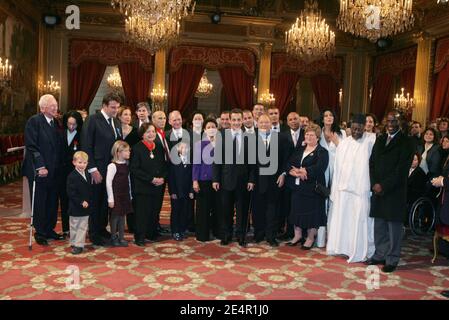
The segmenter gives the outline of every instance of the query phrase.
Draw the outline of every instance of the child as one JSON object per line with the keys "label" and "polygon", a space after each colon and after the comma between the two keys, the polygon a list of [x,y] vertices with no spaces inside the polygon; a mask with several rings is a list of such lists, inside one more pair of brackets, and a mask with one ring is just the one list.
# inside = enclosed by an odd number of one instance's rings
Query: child
{"label": "child", "polygon": [[111,153],[113,158],[112,163],[107,167],[106,185],[108,200],[108,204],[111,211],[110,222],[112,246],[117,247],[128,247],[128,242],[124,240],[124,232],[126,215],[133,212],[130,178],[128,165],[128,161],[130,157],[130,146],[125,141],[116,141],[113,146]]}
{"label": "child", "polygon": [[192,167],[188,159],[188,146],[184,143],[180,143],[178,147],[178,154],[181,160],[179,164],[170,163],[168,182],[172,210],[171,215],[171,229],[173,237],[176,241],[182,241],[184,237],[184,234],[188,226],[188,219],[191,208],[191,199],[193,199],[192,178]]}
{"label": "child", "polygon": [[69,175],[67,179],[67,194],[69,201],[69,209],[68,209],[70,229],[70,241],[72,248],[72,254],[78,254],[82,253],[84,248],[86,235],[88,227],[89,216],[91,212],[91,205],[92,201],[91,197],[92,193],[92,188],[91,179],[89,173],[85,171],[88,161],[88,156],[85,152],[79,151],[73,155],[73,164],[75,168]]}

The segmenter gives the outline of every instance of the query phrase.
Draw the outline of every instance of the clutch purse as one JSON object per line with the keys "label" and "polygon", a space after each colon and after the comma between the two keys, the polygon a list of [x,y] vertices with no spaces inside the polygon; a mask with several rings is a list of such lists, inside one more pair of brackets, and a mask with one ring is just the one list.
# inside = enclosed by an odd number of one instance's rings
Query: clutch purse
{"label": "clutch purse", "polygon": [[325,198],[328,198],[330,194],[330,188],[328,188],[317,181],[316,180],[315,188],[315,192],[319,195]]}

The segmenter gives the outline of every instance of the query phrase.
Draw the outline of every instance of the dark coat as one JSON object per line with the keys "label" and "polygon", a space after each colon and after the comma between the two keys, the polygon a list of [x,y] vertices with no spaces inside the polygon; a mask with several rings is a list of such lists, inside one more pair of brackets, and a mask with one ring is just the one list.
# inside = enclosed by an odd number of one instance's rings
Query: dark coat
{"label": "dark coat", "polygon": [[296,151],[301,147],[304,140],[304,130],[300,128],[300,133],[298,138],[298,142],[297,143],[295,148],[295,146],[292,138],[290,129],[286,130],[288,131],[284,131],[279,134],[279,150],[280,148],[279,157],[279,161],[283,168],[287,165],[287,162],[294,153]]}
{"label": "dark coat", "polygon": [[168,182],[169,194],[171,195],[175,194],[178,198],[178,199],[183,198],[188,198],[189,194],[193,193],[192,170],[192,165],[188,164],[184,165],[182,163],[177,165],[171,164],[169,165],[168,178]]}
{"label": "dark coat", "polygon": [[[280,151],[279,146],[279,138],[280,134],[273,132],[271,134],[271,138],[268,150],[264,147],[263,141],[261,136],[256,132],[258,140],[257,145],[257,156],[255,190],[256,193],[264,194],[268,192],[273,193],[276,197],[280,190],[277,184],[277,180],[281,173],[284,167],[279,162],[279,155]],[[262,154],[267,158],[271,160],[267,163],[262,163],[262,159],[258,156]],[[267,170],[267,169],[275,171],[274,173],[270,174],[264,174],[263,170]],[[275,144],[275,135],[277,135],[277,141]],[[275,167],[276,163],[278,165]]]}
{"label": "dark coat", "polygon": [[39,114],[33,116],[27,121],[24,132],[26,152],[22,167],[23,176],[27,177],[29,181],[33,181],[37,169],[45,167],[48,171],[47,181],[58,179],[63,161],[63,142],[61,133],[56,127],[56,120],[54,129],[51,127],[43,114]]}
{"label": "dark coat", "polygon": [[[234,191],[238,184],[238,180],[242,179],[243,183],[255,183],[255,174],[256,170],[255,164],[249,164],[249,149],[247,137],[242,133],[242,144],[241,148],[244,159],[242,164],[236,164],[226,163],[226,150],[232,150],[233,146],[226,146],[226,141],[233,141],[231,130],[222,130],[220,133],[223,138],[221,142],[221,146],[217,143],[215,150],[215,157],[221,157],[222,163],[213,162],[213,183],[220,183],[220,188],[221,188],[227,191]],[[224,137],[228,136],[227,139]]]}
{"label": "dark coat", "polygon": [[424,196],[426,191],[426,184],[428,181],[427,177],[423,170],[418,166],[412,173],[408,178],[407,183],[407,203],[410,205],[414,203],[417,199]]}
{"label": "dark coat", "polygon": [[[92,197],[93,191],[93,187],[90,175],[86,169],[86,173],[85,171],[87,182],[77,170],[73,170],[69,175],[67,179],[67,193],[69,201],[69,207],[68,212],[69,216],[79,217],[88,216],[92,213],[93,204]],[[89,205],[87,208],[83,208],[82,204],[85,200]]]}
{"label": "dark coat", "polygon": [[107,168],[112,159],[111,152],[112,147],[116,140],[122,139],[122,132],[119,120],[113,119],[115,128],[117,133],[117,139],[110,125],[101,112],[96,113],[96,114],[89,116],[86,122],[83,126],[81,138],[82,148],[89,156],[88,169],[97,168],[105,180]]}
{"label": "dark coat", "polygon": [[70,145],[67,144],[67,130],[64,130],[63,137],[63,171],[65,176],[67,176],[74,170],[73,161],[73,156],[76,152],[81,150],[80,137],[81,136],[79,132],[77,132],[75,136]]}
{"label": "dark coat", "polygon": [[370,172],[371,188],[376,184],[380,184],[383,190],[382,194],[378,195],[373,194],[371,201],[371,206],[370,217],[384,219],[388,221],[405,222],[407,218],[406,201],[407,203],[407,180],[413,157],[413,145],[407,136],[405,136],[400,130],[390,142],[388,146],[385,146],[388,135],[384,134],[378,137],[374,145],[370,159]]}
{"label": "dark coat", "polygon": [[164,157],[164,151],[161,143],[156,143],[155,151],[153,149],[154,158],[151,159],[149,151],[142,141],[135,145],[133,151],[130,163],[130,170],[132,179],[134,194],[158,194],[161,187],[156,187],[152,182],[154,178],[167,178],[167,163]]}
{"label": "dark coat", "polygon": [[129,144],[131,148],[141,140],[141,139],[138,134],[138,130],[134,127],[133,127],[130,133],[125,137],[124,141],[128,143]]}
{"label": "dark coat", "polygon": [[[320,197],[315,191],[316,184],[317,182],[325,186],[325,174],[329,161],[329,156],[328,152],[325,148],[318,144],[316,149],[311,153],[301,162],[306,146],[301,146],[290,158],[287,165],[284,169],[287,173],[286,186],[293,191],[299,191],[304,195],[312,197]],[[288,174],[292,166],[299,168],[304,167],[307,171],[308,179],[300,182],[298,186],[295,183],[296,178]]]}
{"label": "dark coat", "polygon": [[[429,171],[427,175],[430,179],[439,176],[441,172],[441,149],[439,145],[437,144],[433,144],[433,145],[430,149],[427,154],[426,160]],[[425,148],[423,144],[417,146],[417,151],[422,155],[425,149],[423,148]]]}

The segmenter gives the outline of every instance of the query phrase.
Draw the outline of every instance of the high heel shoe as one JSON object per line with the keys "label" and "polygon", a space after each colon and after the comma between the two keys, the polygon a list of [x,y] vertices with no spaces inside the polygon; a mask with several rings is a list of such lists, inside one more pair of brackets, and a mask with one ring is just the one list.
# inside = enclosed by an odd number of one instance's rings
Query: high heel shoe
{"label": "high heel shoe", "polygon": [[309,247],[310,246],[305,246],[304,243],[301,247],[302,250],[310,250],[311,249],[313,245]]}
{"label": "high heel shoe", "polygon": [[292,247],[297,245],[299,244],[303,245],[301,244],[304,244],[305,240],[302,238],[298,239],[300,240],[294,242],[290,241],[285,244],[288,246],[292,246]]}

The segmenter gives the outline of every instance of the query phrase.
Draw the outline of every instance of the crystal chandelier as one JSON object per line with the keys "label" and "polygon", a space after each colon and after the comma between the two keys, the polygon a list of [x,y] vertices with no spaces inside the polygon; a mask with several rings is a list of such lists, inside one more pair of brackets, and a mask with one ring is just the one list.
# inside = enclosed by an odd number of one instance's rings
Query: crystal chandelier
{"label": "crystal chandelier", "polygon": [[156,24],[152,24],[148,16],[138,15],[127,17],[125,24],[126,36],[125,40],[131,44],[149,51],[153,54],[157,51],[163,48],[168,48],[176,43],[179,37],[180,27],[179,21],[171,17],[167,17],[159,20]]}
{"label": "crystal chandelier", "polygon": [[2,88],[9,87],[11,83],[12,67],[12,65],[10,64],[8,59],[3,60],[0,56],[0,87]]}
{"label": "crystal chandelier", "polygon": [[269,89],[266,89],[266,92],[262,93],[259,99],[259,103],[263,104],[265,106],[270,106],[274,105],[275,101],[275,99],[274,94],[269,92]]}
{"label": "crystal chandelier", "polygon": [[410,98],[410,94],[408,92],[405,96],[404,93],[404,88],[401,88],[401,94],[397,93],[394,99],[394,109],[398,111],[403,114],[408,115],[412,113],[412,109],[414,108],[414,99]]}
{"label": "crystal chandelier", "polygon": [[186,16],[191,12],[193,14],[196,2],[191,0],[111,0],[111,4],[114,9],[118,8],[123,15],[128,16],[141,15],[146,17],[151,25],[156,23],[163,18],[170,17],[179,20]]}
{"label": "crystal chandelier", "polygon": [[340,30],[351,33],[356,36],[366,38],[372,42],[376,42],[380,38],[386,37],[409,30],[414,24],[414,18],[412,10],[413,0],[340,0],[340,13],[337,19],[337,25]]}
{"label": "crystal chandelier", "polygon": [[449,3],[449,0],[437,0],[437,4],[440,4],[445,3],[445,4]]}
{"label": "crystal chandelier", "polygon": [[116,70],[108,76],[107,80],[108,86],[114,90],[120,90],[122,87],[122,83],[120,75],[118,70]]}
{"label": "crystal chandelier", "polygon": [[49,80],[45,83],[41,82],[39,82],[38,89],[41,95],[42,94],[50,94],[54,96],[57,96],[60,92],[61,88],[58,81],[54,81],[53,79],[53,75],[51,75]]}
{"label": "crystal chandelier", "polygon": [[195,95],[198,98],[205,98],[209,96],[213,91],[213,84],[208,81],[207,76],[207,71],[205,70],[201,79]]}
{"label": "crystal chandelier", "polygon": [[151,97],[153,104],[152,110],[154,111],[159,110],[163,110],[164,108],[164,103],[166,102],[167,98],[167,94],[164,88],[163,90],[160,84],[159,84],[157,88],[153,88],[151,93]]}
{"label": "crystal chandelier", "polygon": [[285,40],[288,54],[295,56],[309,63],[323,58],[327,58],[333,54],[335,50],[335,33],[330,30],[328,25],[322,17],[321,13],[318,9],[318,3],[314,0],[306,0],[304,9],[291,28],[285,35]]}

